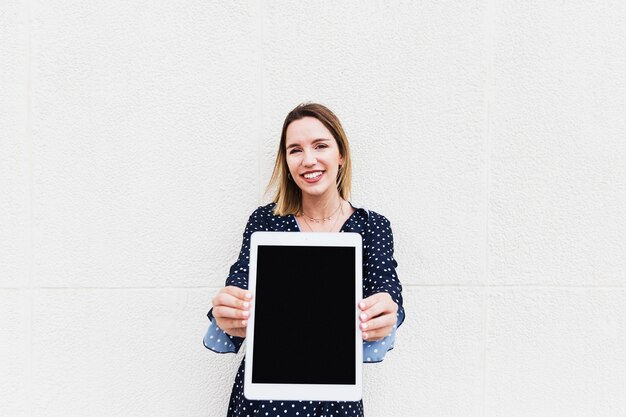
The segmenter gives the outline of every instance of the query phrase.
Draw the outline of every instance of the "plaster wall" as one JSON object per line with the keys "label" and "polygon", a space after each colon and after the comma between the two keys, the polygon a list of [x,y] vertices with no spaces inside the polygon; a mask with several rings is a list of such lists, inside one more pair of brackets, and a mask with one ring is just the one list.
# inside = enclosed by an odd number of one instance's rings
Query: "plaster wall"
{"label": "plaster wall", "polygon": [[354,170],[353,201],[388,216],[392,223],[407,315],[394,349],[381,364],[365,365],[364,402],[367,416],[590,416],[623,417],[626,413],[626,34],[625,2],[476,0],[462,1],[291,2],[145,1],[8,0],[0,8],[0,415],[14,417],[97,416],[225,416],[229,393],[240,355],[216,355],[201,345],[211,301],[238,252],[245,221],[252,210],[269,200],[262,193],[271,173],[282,121],[289,110],[302,101],[323,102],[338,114],[352,143]]}

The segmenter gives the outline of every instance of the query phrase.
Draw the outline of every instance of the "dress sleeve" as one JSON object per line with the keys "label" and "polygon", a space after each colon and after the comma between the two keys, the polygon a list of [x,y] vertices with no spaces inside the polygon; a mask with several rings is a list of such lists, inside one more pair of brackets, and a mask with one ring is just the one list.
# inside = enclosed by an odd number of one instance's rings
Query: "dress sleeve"
{"label": "dress sleeve", "polygon": [[394,347],[395,336],[397,328],[403,323],[405,316],[402,294],[402,287],[396,272],[397,263],[394,257],[393,234],[389,220],[381,215],[371,212],[367,227],[366,242],[364,248],[364,297],[368,297],[376,293],[387,292],[398,305],[397,322],[390,335],[376,342],[363,342],[363,354],[364,362],[379,362],[383,360],[387,352]]}
{"label": "dress sleeve", "polygon": [[[235,286],[244,289],[248,289],[249,254],[250,256],[250,238],[253,232],[257,231],[268,230],[266,218],[263,212],[263,207],[259,207],[250,216],[243,234],[243,239],[241,249],[237,261],[231,266],[230,271],[225,284],[227,286]],[[212,321],[203,339],[203,343],[206,348],[218,353],[234,353],[238,352],[244,340],[244,338],[229,335],[217,326],[211,309],[206,316]]]}

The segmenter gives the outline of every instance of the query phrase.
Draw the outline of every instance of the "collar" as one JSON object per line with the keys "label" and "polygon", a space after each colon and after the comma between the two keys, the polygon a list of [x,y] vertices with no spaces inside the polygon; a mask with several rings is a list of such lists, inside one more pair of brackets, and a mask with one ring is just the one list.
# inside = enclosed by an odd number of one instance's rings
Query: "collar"
{"label": "collar", "polygon": [[355,209],[364,213],[367,219],[369,219],[369,210],[368,210],[359,204],[356,204],[348,200],[348,203]]}
{"label": "collar", "polygon": [[[271,215],[271,211],[275,205],[275,203],[271,203],[266,206],[270,230],[277,231],[299,231],[298,223],[293,215],[283,216],[284,217]],[[359,204],[355,204],[348,200],[348,202],[359,214],[365,217],[366,221],[369,221],[370,216],[370,212]]]}

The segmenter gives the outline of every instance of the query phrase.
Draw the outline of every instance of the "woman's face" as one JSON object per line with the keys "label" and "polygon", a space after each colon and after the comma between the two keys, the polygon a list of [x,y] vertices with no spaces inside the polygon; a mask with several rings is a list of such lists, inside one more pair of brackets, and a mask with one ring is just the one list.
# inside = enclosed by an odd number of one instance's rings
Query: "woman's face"
{"label": "woman's face", "polygon": [[305,117],[289,124],[286,133],[286,159],[289,170],[297,186],[301,189],[302,193],[311,196],[320,196],[337,190],[336,180],[338,172],[338,166],[343,164],[343,158],[340,154],[337,143],[331,133],[320,121],[313,117]]}

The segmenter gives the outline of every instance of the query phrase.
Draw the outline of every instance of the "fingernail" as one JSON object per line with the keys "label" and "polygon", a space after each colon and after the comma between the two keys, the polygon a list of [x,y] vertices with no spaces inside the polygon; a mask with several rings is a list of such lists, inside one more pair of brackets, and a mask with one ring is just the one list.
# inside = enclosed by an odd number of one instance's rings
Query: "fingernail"
{"label": "fingernail", "polygon": [[243,307],[245,308],[249,308],[250,304],[249,302],[243,302]]}
{"label": "fingernail", "polygon": [[367,329],[368,325],[367,323],[361,323],[361,328],[363,329]]}
{"label": "fingernail", "polygon": [[368,336],[367,333],[363,332],[362,335],[363,339],[367,339]]}
{"label": "fingernail", "polygon": [[359,305],[360,308],[365,308],[365,304],[364,302],[360,302]]}
{"label": "fingernail", "polygon": [[364,313],[363,312],[360,316],[361,320],[365,320],[367,317],[368,316]]}
{"label": "fingernail", "polygon": [[247,322],[248,321],[244,320],[241,322],[242,326],[247,326]]}
{"label": "fingernail", "polygon": [[242,314],[244,317],[248,317],[249,316],[249,312],[247,311],[243,311]]}
{"label": "fingernail", "polygon": [[248,292],[248,293],[245,294],[245,296],[248,300],[249,299],[252,297],[252,294]]}

